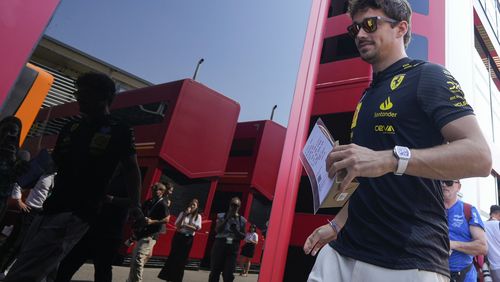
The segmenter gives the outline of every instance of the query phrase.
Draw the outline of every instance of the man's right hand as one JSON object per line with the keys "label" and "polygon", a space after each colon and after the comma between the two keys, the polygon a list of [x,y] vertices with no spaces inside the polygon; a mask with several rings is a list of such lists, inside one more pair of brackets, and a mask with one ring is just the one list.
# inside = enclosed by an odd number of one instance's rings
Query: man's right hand
{"label": "man's right hand", "polygon": [[303,247],[305,254],[310,254],[313,256],[315,256],[323,246],[337,238],[337,233],[330,224],[326,224],[319,227],[315,230],[313,232],[307,239]]}
{"label": "man's right hand", "polygon": [[24,203],[21,199],[18,199],[17,202],[17,207],[22,211],[28,213],[26,212],[30,212],[30,207]]}

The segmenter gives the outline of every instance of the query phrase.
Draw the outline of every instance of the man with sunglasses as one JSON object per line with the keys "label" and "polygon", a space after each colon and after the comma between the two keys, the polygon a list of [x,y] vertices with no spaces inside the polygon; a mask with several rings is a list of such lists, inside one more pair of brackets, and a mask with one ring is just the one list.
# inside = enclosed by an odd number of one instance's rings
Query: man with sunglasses
{"label": "man with sunglasses", "polygon": [[161,232],[166,230],[165,224],[169,221],[170,215],[169,209],[165,196],[167,189],[165,184],[158,182],[151,187],[152,193],[151,198],[143,203],[143,212],[145,216],[146,226],[134,232],[134,236],[136,241],[131,258],[129,276],[127,282],[139,282],[143,280],[143,269],[156,243]]}
{"label": "man with sunglasses", "polygon": [[209,277],[209,282],[219,282],[221,272],[222,274],[224,282],[232,282],[234,279],[234,273],[236,266],[236,262],[239,252],[240,242],[245,236],[245,231],[246,219],[239,214],[239,210],[241,206],[241,200],[237,197],[233,197],[230,202],[229,208],[227,212],[217,214],[217,220],[215,229],[216,233],[215,240],[212,248],[210,265],[211,263],[211,271]]}
{"label": "man with sunglasses", "polygon": [[408,58],[405,52],[411,36],[411,8],[407,0],[350,0],[349,13],[353,21],[347,31],[353,38],[362,59],[373,66],[373,80],[356,107],[351,126],[351,144],[336,146],[327,158],[327,167],[331,178],[339,171],[345,176],[340,186],[341,191],[355,178],[361,183],[349,201],[330,223],[316,229],[305,242],[304,251],[314,255],[321,249],[309,277],[310,281],[447,281],[449,276],[448,260],[449,256],[449,242],[446,216],[441,187],[436,179],[455,179],[489,175],[491,171],[491,154],[485,139],[458,83],[448,71],[441,66]]}
{"label": "man with sunglasses", "polygon": [[452,180],[448,181],[440,181],[443,192],[444,202],[447,213],[447,219],[449,228],[450,248],[450,253],[449,262],[451,281],[456,282],[464,281],[467,282],[477,282],[477,273],[473,263],[473,257],[479,255],[485,255],[487,251],[487,239],[484,229],[484,225],[476,208],[460,200],[458,194],[461,188],[461,184],[459,180]]}

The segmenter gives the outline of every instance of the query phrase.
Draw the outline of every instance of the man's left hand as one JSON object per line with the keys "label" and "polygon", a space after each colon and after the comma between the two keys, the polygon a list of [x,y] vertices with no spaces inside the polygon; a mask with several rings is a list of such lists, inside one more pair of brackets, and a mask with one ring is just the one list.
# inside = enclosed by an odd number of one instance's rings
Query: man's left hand
{"label": "man's left hand", "polygon": [[323,246],[337,238],[337,233],[330,224],[326,224],[315,229],[312,234],[307,238],[305,243],[303,247],[305,254],[310,254],[313,256],[315,256]]}
{"label": "man's left hand", "polygon": [[392,171],[394,171],[397,165],[397,161],[391,150],[381,151],[375,151],[352,143],[347,145],[337,145],[329,154],[326,160],[326,166],[330,177],[333,177],[337,172],[341,171],[345,173],[345,176],[340,186],[340,190],[343,192],[354,179],[354,178],[359,176],[364,177],[378,177]]}

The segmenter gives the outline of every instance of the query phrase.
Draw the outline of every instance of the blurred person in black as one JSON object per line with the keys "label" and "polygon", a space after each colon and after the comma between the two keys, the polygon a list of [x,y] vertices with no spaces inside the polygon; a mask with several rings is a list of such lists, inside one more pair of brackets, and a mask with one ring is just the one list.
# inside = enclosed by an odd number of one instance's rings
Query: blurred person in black
{"label": "blurred person in black", "polygon": [[17,207],[21,213],[21,216],[19,221],[14,228],[14,230],[8,238],[6,243],[0,247],[0,268],[1,276],[15,259],[17,253],[20,249],[31,224],[36,216],[40,214],[42,210],[42,205],[53,187],[55,174],[54,166],[50,165],[39,178],[34,187],[30,190],[28,195],[24,201],[22,198],[22,188],[15,182],[11,197],[16,201]]}
{"label": "blurred person in black", "polygon": [[121,163],[130,200],[130,213],[135,218],[144,219],[139,205],[140,191],[140,175],[135,150],[133,132],[131,128],[111,116],[109,108],[115,96],[115,84],[107,75],[96,73],[87,73],[78,78],[75,85],[77,89],[74,93],[82,116],[81,120],[71,121],[60,131],[52,156],[58,171],[52,193],[44,203],[42,214],[33,221],[23,246],[5,281],[39,281],[45,278],[54,279],[58,265],[85,233],[97,217],[105,195],[107,186],[118,164]]}
{"label": "blurred person in black", "polygon": [[73,276],[87,260],[91,259],[94,265],[94,281],[99,282],[112,282],[112,265],[119,249],[122,245],[124,233],[123,230],[128,218],[128,207],[130,203],[124,181],[125,178],[119,167],[109,186],[108,191],[104,199],[104,204],[96,222],[92,224],[85,235],[62,261],[57,274],[56,282],[69,282]]}
{"label": "blurred person in black", "polygon": [[176,227],[176,231],[171,244],[171,250],[167,260],[165,263],[158,276],[162,280],[178,282],[183,280],[184,268],[187,262],[190,251],[192,247],[193,241],[196,231],[200,230],[202,226],[202,219],[198,209],[199,202],[198,199],[194,198],[189,203],[185,209],[178,216],[175,223]]}
{"label": "blurred person in black", "polygon": [[241,200],[237,197],[233,197],[230,202],[229,208],[227,213],[221,213],[217,214],[217,220],[215,229],[216,234],[214,243],[212,247],[211,258],[211,271],[209,277],[209,282],[215,282],[219,281],[221,272],[223,277],[223,282],[230,282],[234,280],[234,273],[236,266],[236,262],[239,252],[240,242],[245,236],[245,227],[247,220],[238,213],[241,206]]}
{"label": "blurred person in black", "polygon": [[163,198],[167,190],[166,186],[162,183],[158,182],[151,187],[152,191],[152,197],[143,203],[143,212],[145,216],[146,225],[142,228],[134,232],[134,236],[137,240],[131,258],[129,276],[127,282],[133,282],[142,281],[143,268],[147,260],[151,255],[153,249],[159,236],[159,234],[165,230],[165,223],[167,223],[169,219],[168,199]]}
{"label": "blurred person in black", "polygon": [[22,174],[25,170],[26,163],[29,159],[29,154],[18,154],[22,123],[17,117],[9,116],[0,121],[0,221],[3,217],[7,209],[7,202],[11,195],[17,177]]}

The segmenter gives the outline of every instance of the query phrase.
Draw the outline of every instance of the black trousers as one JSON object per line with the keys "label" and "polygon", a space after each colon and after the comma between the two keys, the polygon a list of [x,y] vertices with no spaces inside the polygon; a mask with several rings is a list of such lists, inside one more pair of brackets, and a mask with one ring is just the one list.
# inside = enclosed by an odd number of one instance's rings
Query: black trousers
{"label": "black trousers", "polygon": [[174,235],[171,246],[171,250],[168,258],[161,270],[158,276],[158,278],[169,281],[177,282],[181,282],[183,280],[184,270],[193,242],[193,236],[187,236],[177,231]]}
{"label": "black trousers", "polygon": [[113,260],[118,251],[118,250],[122,243],[123,238],[108,238],[91,235],[87,231],[87,233],[61,262],[56,278],[55,282],[69,282],[73,276],[88,259],[92,259],[93,261],[95,271],[94,276],[94,281],[99,282],[112,282],[112,266]]}
{"label": "black trousers", "polygon": [[21,215],[21,219],[20,226],[16,228],[11,235],[7,240],[0,250],[0,271],[4,272],[9,265],[13,262],[17,254],[20,250],[25,237],[33,220],[41,211],[41,209],[31,207],[31,210],[28,212],[23,212]]}
{"label": "black trousers", "polygon": [[209,277],[209,282],[218,282],[220,278],[220,274],[222,273],[223,279],[224,282],[232,282],[234,279],[234,272],[236,268],[237,259],[239,251],[239,245],[240,241],[234,240],[232,244],[227,244],[225,237],[220,239],[215,239],[211,254],[211,271]]}

